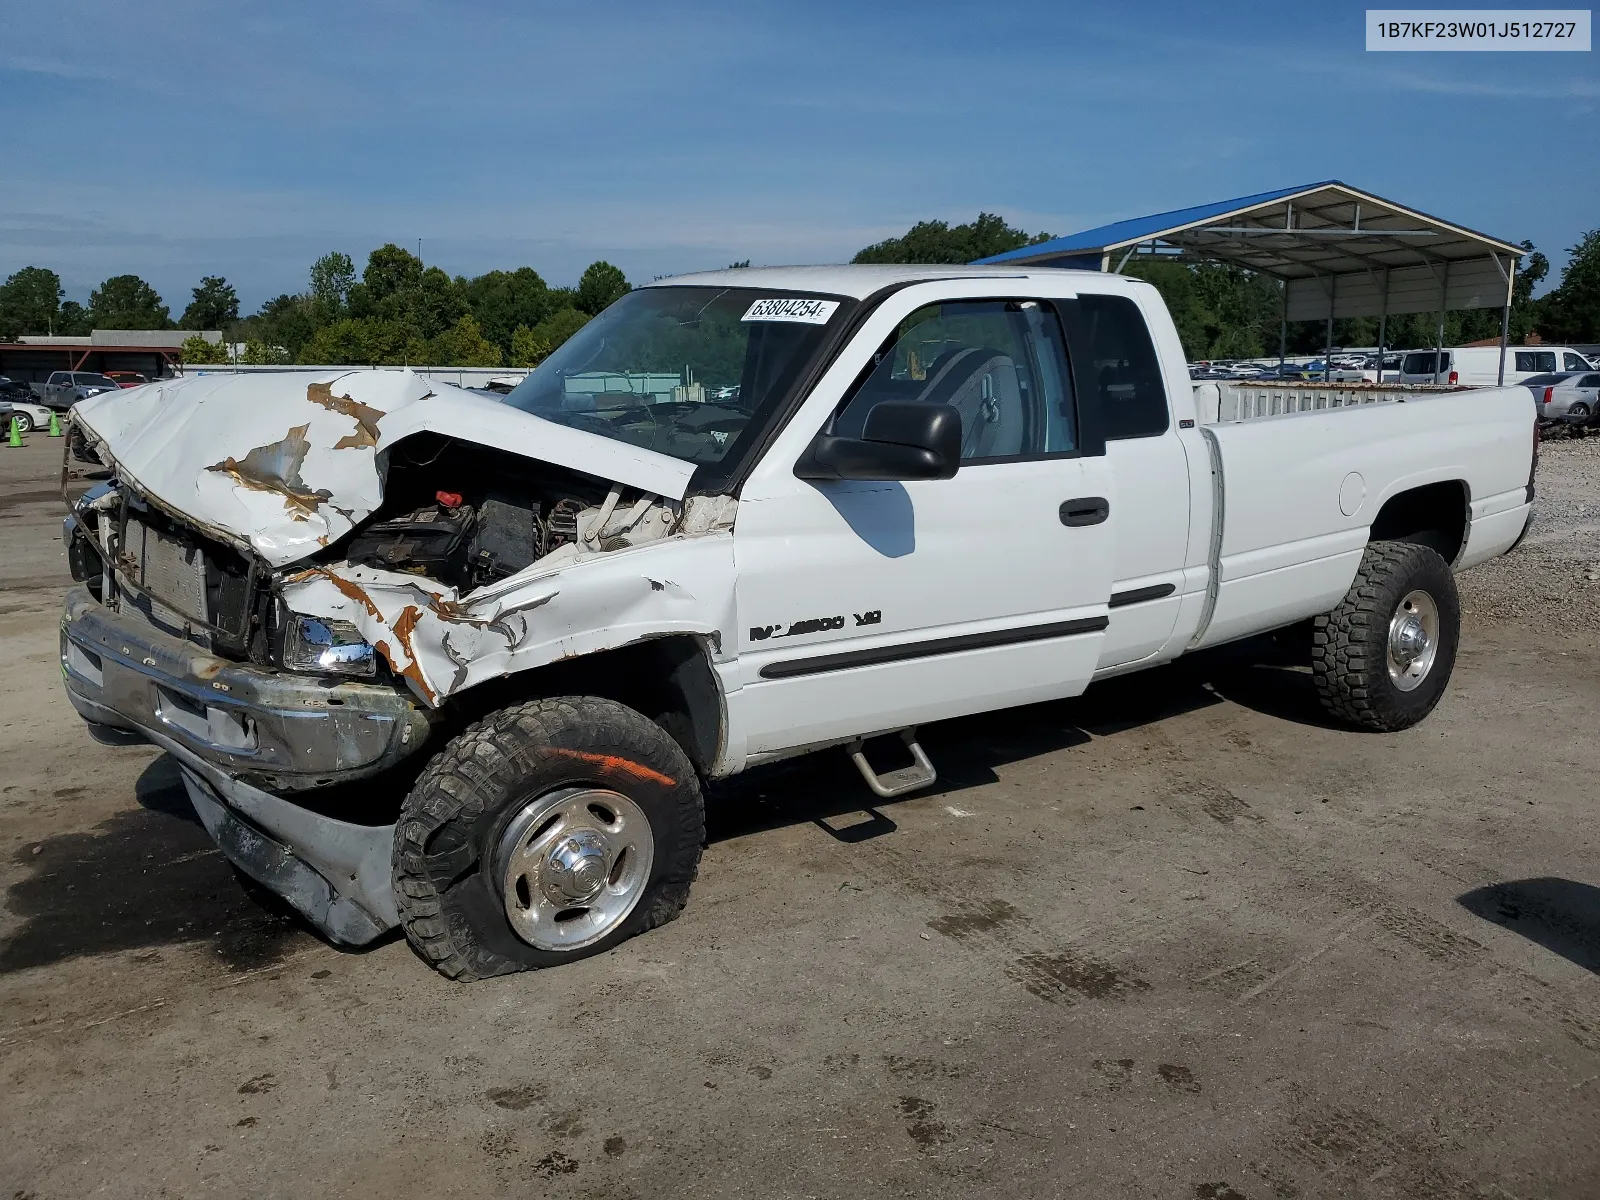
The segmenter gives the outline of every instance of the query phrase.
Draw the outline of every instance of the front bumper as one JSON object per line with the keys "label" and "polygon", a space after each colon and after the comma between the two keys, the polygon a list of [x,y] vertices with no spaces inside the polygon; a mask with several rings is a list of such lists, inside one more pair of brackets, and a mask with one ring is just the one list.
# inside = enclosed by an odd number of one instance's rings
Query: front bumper
{"label": "front bumper", "polygon": [[287,791],[317,787],[377,773],[419,749],[427,739],[429,719],[407,694],[378,684],[322,683],[316,678],[269,671],[219,658],[102,607],[83,587],[68,594],[61,630],[61,661],[68,697],[98,737],[149,741],[176,757],[197,814],[223,853],[243,871],[280,895],[336,943],[364,945],[399,923],[390,874],[394,825],[360,825],[325,816],[266,790]]}
{"label": "front bumper", "polygon": [[377,684],[325,681],[317,677],[268,670],[218,657],[101,606],[84,587],[68,593],[61,628],[61,661],[68,697],[87,722],[151,738],[158,732],[202,760],[275,792],[320,787],[381,772],[421,747],[429,730],[428,716],[406,691]]}

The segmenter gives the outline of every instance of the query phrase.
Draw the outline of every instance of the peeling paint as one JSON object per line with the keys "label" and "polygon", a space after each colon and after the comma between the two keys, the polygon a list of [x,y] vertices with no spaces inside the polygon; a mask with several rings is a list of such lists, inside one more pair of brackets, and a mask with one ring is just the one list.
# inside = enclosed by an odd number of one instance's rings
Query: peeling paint
{"label": "peeling paint", "polygon": [[[290,566],[337,542],[382,505],[388,454],[406,438],[426,431],[574,470],[679,503],[687,492],[694,464],[578,429],[555,424],[448,384],[432,384],[409,371],[352,370],[335,373],[205,374],[82,401],[74,409],[74,422],[131,490],[214,537],[253,551],[274,569]],[[717,508],[696,497],[687,533],[704,532],[719,520]],[[626,536],[635,543],[648,532],[643,518]]]}
{"label": "peeling paint", "polygon": [[242,487],[281,496],[292,520],[305,521],[323,503],[332,498],[332,492],[325,488],[312,490],[301,477],[301,468],[311,447],[307,436],[309,423],[290,428],[281,440],[251,449],[242,460],[229,457],[204,469],[229,475]]}
{"label": "peeling paint", "polygon": [[331,383],[313,382],[307,386],[307,401],[354,419],[357,425],[355,432],[342,438],[334,444],[335,449],[375,447],[378,441],[378,420],[385,415],[383,411],[361,403],[348,396],[334,396]]}
{"label": "peeling paint", "polygon": [[[284,601],[294,613],[350,621],[424,702],[436,708],[444,699],[486,681],[557,661],[670,634],[690,633],[720,647],[722,628],[732,628],[732,539],[724,534],[664,541],[634,550],[550,566],[536,564],[524,572],[463,595],[423,576],[350,565],[321,566],[287,574],[279,580]],[[660,553],[671,554],[674,568],[659,591],[627,560]],[[707,607],[696,595],[727,596],[725,605]],[[693,580],[693,588],[672,582],[672,577]]]}

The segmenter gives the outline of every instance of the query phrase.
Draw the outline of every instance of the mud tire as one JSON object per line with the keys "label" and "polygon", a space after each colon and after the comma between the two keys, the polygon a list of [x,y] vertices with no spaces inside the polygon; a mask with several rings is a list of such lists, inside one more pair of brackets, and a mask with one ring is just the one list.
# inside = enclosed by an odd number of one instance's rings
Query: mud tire
{"label": "mud tire", "polygon": [[[395,830],[392,880],[406,938],[422,958],[448,978],[466,981],[563,963],[603,952],[629,937],[674,919],[682,909],[697,873],[704,837],[704,805],[697,775],[679,745],[657,723],[611,700],[580,696],[535,700],[499,710],[466,729],[433,757],[405,800]],[[524,804],[554,789],[585,784],[613,789],[629,797],[649,817],[655,854],[644,892],[632,912],[599,942],[571,951],[540,950],[517,937],[507,919],[491,861],[502,832]]]}
{"label": "mud tire", "polygon": [[[1439,554],[1429,547],[1407,542],[1379,541],[1368,544],[1354,582],[1341,603],[1331,612],[1315,619],[1312,638],[1312,673],[1323,709],[1339,722],[1372,731],[1391,732],[1409,728],[1424,719],[1438,703],[1451,677],[1459,643],[1460,621],[1459,600],[1453,574]],[[1427,675],[1413,690],[1401,690],[1388,673],[1389,623],[1406,596],[1418,590],[1426,592],[1437,606],[1439,620],[1438,647]]]}

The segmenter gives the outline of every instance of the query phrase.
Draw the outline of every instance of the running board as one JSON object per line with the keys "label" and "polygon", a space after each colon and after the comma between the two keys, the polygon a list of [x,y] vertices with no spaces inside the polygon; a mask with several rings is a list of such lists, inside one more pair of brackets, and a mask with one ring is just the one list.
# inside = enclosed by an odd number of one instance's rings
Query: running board
{"label": "running board", "polygon": [[897,797],[930,785],[936,781],[937,773],[916,738],[916,727],[910,727],[900,731],[900,736],[914,760],[912,765],[880,774],[873,769],[865,757],[862,738],[848,744],[847,751],[870,789],[878,796],[885,799]]}

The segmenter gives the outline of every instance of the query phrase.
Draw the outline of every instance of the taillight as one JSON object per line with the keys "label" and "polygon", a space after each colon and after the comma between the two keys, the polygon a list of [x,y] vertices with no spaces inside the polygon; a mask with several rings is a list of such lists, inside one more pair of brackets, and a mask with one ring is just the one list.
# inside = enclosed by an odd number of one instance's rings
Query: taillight
{"label": "taillight", "polygon": [[1457,385],[1459,381],[1459,372],[1453,371],[1449,373],[1448,382],[1451,385]]}
{"label": "taillight", "polygon": [[1544,389],[1543,400],[1543,404],[1548,404],[1552,401],[1553,395],[1553,386],[1548,386]]}

